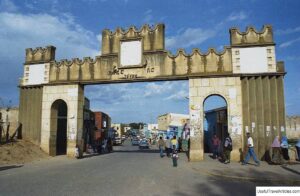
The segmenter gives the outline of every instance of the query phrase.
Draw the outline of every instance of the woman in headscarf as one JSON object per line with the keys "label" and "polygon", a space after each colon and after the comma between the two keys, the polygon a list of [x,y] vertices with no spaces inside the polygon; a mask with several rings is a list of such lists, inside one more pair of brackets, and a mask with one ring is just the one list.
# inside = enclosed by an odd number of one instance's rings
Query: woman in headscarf
{"label": "woman in headscarf", "polygon": [[281,150],[280,146],[281,147],[279,139],[279,136],[276,136],[271,146],[272,148],[272,163],[277,164],[281,164],[282,162]]}
{"label": "woman in headscarf", "polygon": [[282,154],[285,160],[290,160],[288,153],[288,149],[289,145],[288,144],[288,140],[286,136],[283,136],[281,142],[281,148]]}

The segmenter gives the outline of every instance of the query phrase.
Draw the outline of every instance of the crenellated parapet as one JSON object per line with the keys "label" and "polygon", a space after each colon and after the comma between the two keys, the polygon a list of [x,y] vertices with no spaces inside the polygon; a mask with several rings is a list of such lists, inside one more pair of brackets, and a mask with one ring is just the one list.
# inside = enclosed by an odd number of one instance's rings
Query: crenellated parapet
{"label": "crenellated parapet", "polygon": [[164,49],[164,24],[159,24],[152,28],[146,25],[138,29],[131,27],[126,31],[119,28],[114,32],[107,30],[103,30],[102,45],[102,54],[94,59],[89,57],[81,59],[76,58],[69,60],[65,59],[58,61],[55,60],[55,46],[49,46],[45,48],[26,49],[26,62],[24,66],[24,76],[20,85],[32,85],[76,83],[88,84],[93,83],[103,83],[160,80],[173,80],[203,77],[246,75],[263,75],[275,73],[279,75],[285,74],[284,63],[277,63],[276,58],[271,26],[265,26],[261,32],[257,32],[253,27],[248,27],[246,32],[241,32],[235,28],[230,29],[231,46],[224,47],[223,51],[218,51],[214,48],[210,48],[204,52],[199,49],[193,49],[191,53],[186,53],[184,49],[179,49],[174,55]]}
{"label": "crenellated parapet", "polygon": [[34,48],[36,49],[28,48],[26,49],[26,53],[25,64],[31,64],[42,63],[46,63],[51,61],[55,59],[55,52],[56,48],[53,46],[47,46],[44,48],[40,47]]}
{"label": "crenellated parapet", "polygon": [[246,32],[240,32],[239,29],[235,28],[231,28],[229,32],[230,32],[230,40],[231,46],[244,46],[269,45],[275,45],[274,41],[273,40],[273,33],[272,26],[270,25],[264,25],[261,31],[259,33],[253,26],[247,27]]}
{"label": "crenellated parapet", "polygon": [[[228,73],[232,71],[231,54],[231,48],[229,47],[224,47],[224,50],[221,52],[216,52],[218,51],[214,48],[209,48],[207,52],[206,53],[202,53],[199,49],[193,49],[191,54],[186,54],[186,53],[183,49],[179,49],[175,55],[168,53],[168,58],[173,60],[173,64],[174,66],[179,69],[179,67],[183,67],[183,65],[187,67],[187,69],[185,73],[184,74],[196,75],[217,74],[221,74]],[[183,69],[182,72],[183,73]]]}
{"label": "crenellated parapet", "polygon": [[157,24],[156,26],[152,28],[148,25],[143,25],[139,31],[136,27],[132,26],[128,30],[124,30],[120,28],[117,28],[115,32],[111,32],[111,31],[107,29],[103,30],[102,35],[102,55],[107,55],[118,54],[120,50],[120,41],[131,40],[141,40],[142,42],[142,48],[144,52],[159,51],[165,50],[164,49],[164,36],[164,31],[165,27],[164,24]]}
{"label": "crenellated parapet", "polygon": [[50,82],[57,81],[73,81],[92,80],[93,78],[93,73],[94,65],[96,61],[90,57],[84,57],[83,59],[75,58],[71,60],[63,59],[60,61],[51,61],[50,66]]}

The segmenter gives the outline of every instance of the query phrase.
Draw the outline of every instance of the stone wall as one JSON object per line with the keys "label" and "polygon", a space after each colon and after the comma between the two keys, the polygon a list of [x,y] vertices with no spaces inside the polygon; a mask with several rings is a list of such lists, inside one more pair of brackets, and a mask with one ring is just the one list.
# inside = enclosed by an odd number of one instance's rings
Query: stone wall
{"label": "stone wall", "polygon": [[59,86],[44,86],[43,98],[42,107],[42,120],[41,143],[41,147],[43,150],[51,155],[55,155],[56,149],[56,130],[51,130],[51,109],[52,105],[55,101],[60,99],[66,102],[68,110],[67,115],[67,156],[74,156],[76,144],[82,148],[83,146],[82,136],[83,128],[83,116],[84,94],[83,87],[79,85],[61,85]]}
{"label": "stone wall", "polygon": [[203,106],[205,99],[211,95],[220,95],[226,100],[228,109],[228,130],[230,134],[233,141],[233,150],[231,154],[231,159],[238,161],[240,160],[240,151],[242,147],[242,136],[243,132],[242,127],[242,112],[241,81],[239,77],[229,77],[225,78],[219,77],[214,78],[204,78],[190,79],[189,82],[190,113],[191,133],[191,145],[190,156],[191,160],[195,161],[204,159],[204,148],[203,144],[204,138],[204,123],[203,114],[204,110]]}

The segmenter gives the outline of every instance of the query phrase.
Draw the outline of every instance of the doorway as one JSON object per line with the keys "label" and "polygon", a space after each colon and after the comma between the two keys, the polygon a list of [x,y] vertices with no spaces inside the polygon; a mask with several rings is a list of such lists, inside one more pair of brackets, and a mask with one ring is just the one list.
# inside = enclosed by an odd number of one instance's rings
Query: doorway
{"label": "doorway", "polygon": [[204,101],[204,134],[204,153],[213,153],[213,144],[212,140],[214,135],[215,135],[219,138],[220,144],[218,150],[219,153],[222,153],[223,149],[222,147],[225,140],[226,135],[228,131],[228,112],[226,100],[220,95],[209,95]]}
{"label": "doorway", "polygon": [[56,142],[56,147],[55,154],[58,155],[62,155],[66,154],[67,150],[67,105],[65,101],[61,100],[57,100],[52,104],[51,111],[51,126],[52,126],[51,130],[56,133],[55,144]]}

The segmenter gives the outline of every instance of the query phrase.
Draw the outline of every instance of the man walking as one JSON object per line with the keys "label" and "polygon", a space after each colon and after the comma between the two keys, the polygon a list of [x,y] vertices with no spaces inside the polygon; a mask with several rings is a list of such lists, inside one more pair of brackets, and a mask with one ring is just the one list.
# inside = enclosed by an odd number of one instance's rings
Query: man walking
{"label": "man walking", "polygon": [[167,156],[168,157],[170,157],[171,149],[171,141],[169,137],[167,136],[165,143],[166,150]]}
{"label": "man walking", "polygon": [[165,143],[163,139],[162,138],[161,136],[158,141],[158,146],[160,151],[160,155],[161,159],[164,155],[163,156],[163,151],[165,147]]}
{"label": "man walking", "polygon": [[254,145],[252,137],[251,137],[249,132],[248,131],[247,136],[248,140],[247,141],[248,151],[245,159],[242,164],[242,165],[246,165],[248,162],[251,156],[252,156],[254,161],[255,161],[258,167],[260,165],[260,163],[257,159],[256,155],[254,151]]}

